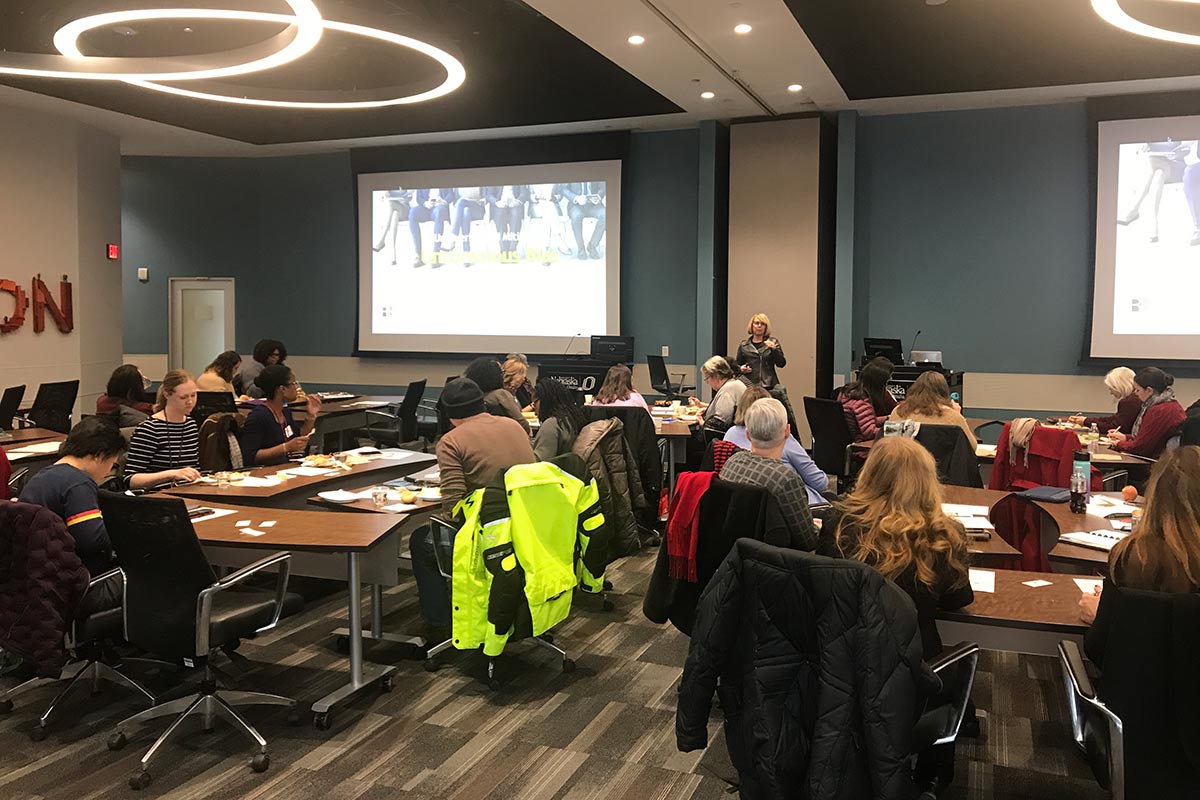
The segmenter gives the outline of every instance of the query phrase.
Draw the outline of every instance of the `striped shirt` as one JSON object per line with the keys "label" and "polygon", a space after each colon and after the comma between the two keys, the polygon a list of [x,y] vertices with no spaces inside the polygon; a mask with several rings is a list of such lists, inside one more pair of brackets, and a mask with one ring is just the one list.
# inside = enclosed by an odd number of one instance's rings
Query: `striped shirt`
{"label": "striped shirt", "polygon": [[199,431],[196,422],[189,418],[181,422],[169,422],[152,416],[137,427],[133,434],[129,449],[124,475],[127,481],[134,474],[158,472],[186,467],[197,467],[199,454]]}

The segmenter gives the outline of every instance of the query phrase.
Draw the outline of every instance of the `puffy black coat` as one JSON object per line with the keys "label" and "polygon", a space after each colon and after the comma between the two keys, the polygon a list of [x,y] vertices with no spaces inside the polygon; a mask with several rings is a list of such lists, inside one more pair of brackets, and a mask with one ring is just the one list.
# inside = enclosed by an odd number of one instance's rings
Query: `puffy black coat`
{"label": "puffy black coat", "polygon": [[609,551],[604,561],[605,565],[637,551],[641,547],[635,512],[645,506],[646,500],[642,492],[630,489],[642,486],[637,462],[623,433],[623,424],[618,418],[589,423],[579,433],[572,451],[584,460],[592,477],[596,478],[601,498],[601,505],[609,530]]}
{"label": "puffy black coat", "polygon": [[585,407],[585,413],[590,422],[615,417],[622,421],[624,435],[636,460],[642,490],[647,500],[647,505],[643,512],[646,516],[639,520],[647,527],[653,527],[658,512],[659,498],[662,487],[662,462],[658,447],[658,439],[652,416],[639,407],[597,406]]}
{"label": "puffy black coat", "polygon": [[730,757],[739,774],[742,798],[802,798],[806,800],[897,800],[917,795],[909,765],[913,728],[929,695],[940,690],[940,680],[921,660],[922,650],[914,604],[905,593],[868,566],[740,539],[702,596],[678,701],[676,729],[678,749],[689,752],[707,745],[707,723],[714,689],[720,696]]}

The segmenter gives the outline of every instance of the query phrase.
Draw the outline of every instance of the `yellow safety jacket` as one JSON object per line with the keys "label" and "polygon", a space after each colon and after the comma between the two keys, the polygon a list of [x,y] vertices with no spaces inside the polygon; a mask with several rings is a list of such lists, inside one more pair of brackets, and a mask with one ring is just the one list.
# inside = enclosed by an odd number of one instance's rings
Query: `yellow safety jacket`
{"label": "yellow safety jacket", "polygon": [[477,490],[456,505],[455,512],[466,520],[454,538],[452,582],[452,618],[454,646],[459,649],[474,649],[482,645],[487,656],[500,655],[508,639],[541,635],[568,616],[576,583],[576,566],[589,534],[605,524],[595,480],[585,483],[550,462],[512,466],[493,486]]}

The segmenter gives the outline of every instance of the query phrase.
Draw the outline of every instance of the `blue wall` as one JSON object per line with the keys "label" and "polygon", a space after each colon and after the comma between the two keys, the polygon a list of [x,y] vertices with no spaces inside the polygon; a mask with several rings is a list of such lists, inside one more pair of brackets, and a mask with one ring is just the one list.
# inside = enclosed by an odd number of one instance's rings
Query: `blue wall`
{"label": "blue wall", "polygon": [[[417,162],[425,169],[464,166],[490,152],[511,163],[588,159],[580,150],[601,141],[596,137],[558,137],[539,149],[538,140],[430,145],[309,156],[254,159],[215,159],[134,157],[123,159],[124,349],[127,353],[165,353],[169,276],[235,277],[238,350],[246,354],[260,337],[280,337],[296,355],[350,356],[353,350],[356,319],[356,255],[353,175],[356,170],[400,168],[399,164]],[[623,188],[622,269],[622,332],[636,337],[638,360],[667,343],[674,363],[694,362],[699,132],[695,129],[628,136]],[[151,281],[143,285],[136,280],[136,268],[150,266]],[[608,151],[590,157],[611,158]]]}
{"label": "blue wall", "polygon": [[922,330],[917,349],[941,349],[947,366],[962,371],[1058,374],[1082,374],[1100,371],[1079,366],[1087,321],[1091,275],[1087,118],[1083,103],[1048,106],[889,116],[866,116],[858,119],[854,260],[855,350],[864,335],[902,338],[906,350],[915,331]]}

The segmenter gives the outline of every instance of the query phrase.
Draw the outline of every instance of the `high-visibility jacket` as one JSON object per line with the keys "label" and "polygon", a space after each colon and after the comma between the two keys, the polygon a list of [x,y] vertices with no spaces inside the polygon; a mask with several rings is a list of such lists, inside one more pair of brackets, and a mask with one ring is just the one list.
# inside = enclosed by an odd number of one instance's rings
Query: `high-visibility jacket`
{"label": "high-visibility jacket", "polygon": [[576,564],[589,533],[604,525],[595,480],[585,483],[549,462],[512,466],[494,485],[475,491],[457,505],[455,511],[466,519],[454,540],[452,587],[452,617],[454,646],[459,649],[474,649],[483,645],[486,656],[500,655],[508,639],[541,635],[568,616],[576,582]]}

